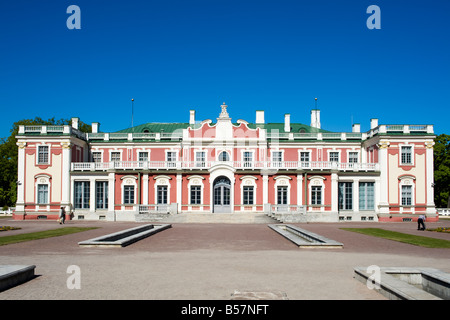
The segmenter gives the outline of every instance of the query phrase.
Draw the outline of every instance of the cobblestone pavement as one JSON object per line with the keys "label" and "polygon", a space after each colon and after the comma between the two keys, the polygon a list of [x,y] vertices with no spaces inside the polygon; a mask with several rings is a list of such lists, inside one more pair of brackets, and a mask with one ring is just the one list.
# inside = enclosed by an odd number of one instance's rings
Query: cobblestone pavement
{"label": "cobblestone pavement", "polygon": [[[1,219],[0,224],[21,227],[22,229],[0,233],[0,237],[9,235],[70,226],[95,226],[99,229],[64,236],[8,245],[0,246],[0,264],[35,264],[37,277],[28,282],[0,293],[0,299],[147,299],[230,300],[235,291],[282,292],[289,300],[304,299],[385,299],[353,278],[353,267],[375,265],[382,266],[432,267],[450,273],[450,249],[429,249],[341,230],[342,227],[374,227],[437,238],[450,239],[450,234],[424,231],[417,231],[415,223],[355,223],[334,223],[296,224],[300,227],[345,244],[343,249],[300,249],[290,242],[263,224],[173,224],[171,228],[124,248],[84,248],[78,246],[77,242],[139,225],[137,223],[69,221],[63,226],[51,221],[16,221]],[[70,265],[80,266],[81,289],[67,289],[67,279],[72,275],[66,272]],[[449,219],[435,223],[428,223],[427,227],[450,226]]]}

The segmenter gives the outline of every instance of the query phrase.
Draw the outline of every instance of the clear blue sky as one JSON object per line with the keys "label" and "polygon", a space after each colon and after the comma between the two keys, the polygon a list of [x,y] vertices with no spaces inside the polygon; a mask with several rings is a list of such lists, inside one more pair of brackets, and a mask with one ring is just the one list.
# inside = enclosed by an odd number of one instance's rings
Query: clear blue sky
{"label": "clear blue sky", "polygon": [[[379,118],[380,124],[434,124],[436,133],[448,133],[450,111],[450,1],[446,0],[352,0],[289,1],[285,0],[130,0],[124,1],[88,0],[16,0],[0,2],[0,98],[1,118],[0,137],[8,136],[12,123],[21,119],[39,116],[45,119],[78,117],[86,123],[101,122],[101,131],[112,132],[131,126],[131,98],[134,98],[134,125],[150,122],[189,122],[189,109],[196,109],[196,120],[215,119],[220,113],[220,104],[225,101],[233,121],[240,119],[255,122],[255,110],[264,109],[266,122],[283,122],[285,113],[291,113],[291,122],[310,123],[310,112],[317,96],[323,128],[332,131],[351,131],[351,123],[361,123],[362,131],[368,131],[370,118]],[[381,30],[370,30],[366,27],[367,7],[374,4],[381,8]],[[70,30],[66,27],[67,7],[73,4],[81,8],[81,30]]]}

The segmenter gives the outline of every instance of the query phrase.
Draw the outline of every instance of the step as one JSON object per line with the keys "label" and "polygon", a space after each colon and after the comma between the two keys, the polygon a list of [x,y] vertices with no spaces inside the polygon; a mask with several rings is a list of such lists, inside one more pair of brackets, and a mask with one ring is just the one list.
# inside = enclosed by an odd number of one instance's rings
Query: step
{"label": "step", "polygon": [[35,273],[34,271],[36,267],[35,265],[0,265],[0,292],[23,283],[35,277]]}
{"label": "step", "polygon": [[169,215],[163,219],[164,223],[225,223],[250,224],[267,224],[276,222],[277,221],[263,213],[181,213],[174,215]]}

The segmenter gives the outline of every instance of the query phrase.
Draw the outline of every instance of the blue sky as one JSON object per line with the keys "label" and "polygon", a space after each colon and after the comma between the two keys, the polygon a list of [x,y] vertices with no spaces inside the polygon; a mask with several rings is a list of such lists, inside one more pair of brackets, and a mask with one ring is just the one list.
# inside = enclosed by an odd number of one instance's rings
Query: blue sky
{"label": "blue sky", "polygon": [[[7,137],[13,122],[26,118],[63,118],[78,117],[86,123],[101,122],[101,131],[111,133],[131,126],[131,98],[134,98],[134,125],[150,122],[189,122],[189,109],[195,109],[197,120],[214,119],[220,114],[220,104],[225,101],[233,121],[240,119],[255,122],[255,110],[264,109],[266,122],[283,122],[285,113],[291,113],[291,122],[310,123],[310,112],[317,96],[323,129],[334,131],[351,131],[351,123],[361,123],[361,131],[368,131],[370,118],[379,118],[380,124],[434,124],[436,133],[450,133],[448,126],[450,111],[450,0],[369,0],[317,0],[313,1],[263,0],[174,0],[155,1],[56,0],[16,0],[0,2],[0,98],[1,118],[0,137]],[[381,30],[370,30],[366,27],[367,7],[374,4],[381,8]],[[81,8],[81,30],[69,30],[66,25],[68,6],[75,4]]]}

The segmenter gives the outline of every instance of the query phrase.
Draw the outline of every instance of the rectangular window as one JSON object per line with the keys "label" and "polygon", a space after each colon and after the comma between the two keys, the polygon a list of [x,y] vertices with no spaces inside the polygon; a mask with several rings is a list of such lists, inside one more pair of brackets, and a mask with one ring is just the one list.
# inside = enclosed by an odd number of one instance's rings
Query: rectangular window
{"label": "rectangular window", "polygon": [[330,152],[329,155],[329,161],[332,162],[339,162],[339,152]]}
{"label": "rectangular window", "polygon": [[273,151],[272,154],[272,163],[273,167],[281,167],[282,165],[282,160],[283,162],[282,156],[282,152],[280,151]]}
{"label": "rectangular window", "polygon": [[301,167],[304,168],[308,168],[310,165],[310,153],[308,152],[300,152],[300,157]]}
{"label": "rectangular window", "polygon": [[167,167],[176,167],[176,157],[177,153],[175,152],[169,151],[171,152],[167,152],[166,155]]}
{"label": "rectangular window", "polygon": [[348,162],[351,163],[358,163],[358,152],[349,152],[349,157]]}
{"label": "rectangular window", "polygon": [[401,149],[401,164],[412,164],[412,147],[410,146],[402,146]]}
{"label": "rectangular window", "polygon": [[201,152],[196,152],[196,166],[199,167],[205,167],[205,152],[203,151],[199,151]]}
{"label": "rectangular window", "polygon": [[243,189],[243,204],[246,205],[253,205],[254,203],[254,187],[252,186],[244,186]]}
{"label": "rectangular window", "polygon": [[101,158],[102,153],[100,152],[93,152],[92,155],[93,161],[97,163],[102,162],[102,156]]}
{"label": "rectangular window", "polygon": [[138,157],[139,157],[139,161],[141,162],[146,161],[148,161],[148,152],[139,152]]}
{"label": "rectangular window", "polygon": [[112,161],[116,162],[121,161],[120,154],[121,156],[120,152],[111,152],[111,157],[110,161]]}
{"label": "rectangular window", "polygon": [[96,181],[96,209],[108,209],[108,182],[106,181]]}
{"label": "rectangular window", "polygon": [[404,185],[406,186],[402,186],[401,191],[401,202],[403,206],[408,206],[412,205],[412,186],[408,185]]}
{"label": "rectangular window", "polygon": [[49,164],[49,147],[47,146],[38,146],[38,164]]}
{"label": "rectangular window", "polygon": [[277,204],[280,205],[286,205],[288,204],[287,200],[287,196],[288,190],[287,186],[278,186],[277,189]]}
{"label": "rectangular window", "polygon": [[311,204],[314,205],[322,205],[322,187],[320,186],[312,186],[311,189]]}
{"label": "rectangular window", "polygon": [[88,181],[75,181],[74,184],[74,207],[78,209],[88,209],[90,205],[90,182]]}
{"label": "rectangular window", "polygon": [[135,202],[135,187],[133,186],[124,186],[124,204],[134,204]]}
{"label": "rectangular window", "polygon": [[243,166],[246,167],[252,167],[253,165],[253,161],[252,152],[248,151],[244,151],[246,152],[243,152]]}
{"label": "rectangular window", "polygon": [[201,186],[191,186],[190,199],[190,203],[193,204],[201,204]]}
{"label": "rectangular window", "polygon": [[46,184],[38,184],[37,187],[37,203],[40,204],[47,204],[49,203],[48,190],[48,185]]}
{"label": "rectangular window", "polygon": [[374,210],[374,182],[360,182],[359,185],[359,209],[362,210]]}
{"label": "rectangular window", "polygon": [[340,182],[338,185],[338,196],[339,210],[352,210],[353,208],[353,183],[351,182]]}
{"label": "rectangular window", "polygon": [[166,186],[157,186],[157,204],[167,204],[168,202],[168,187]]}

